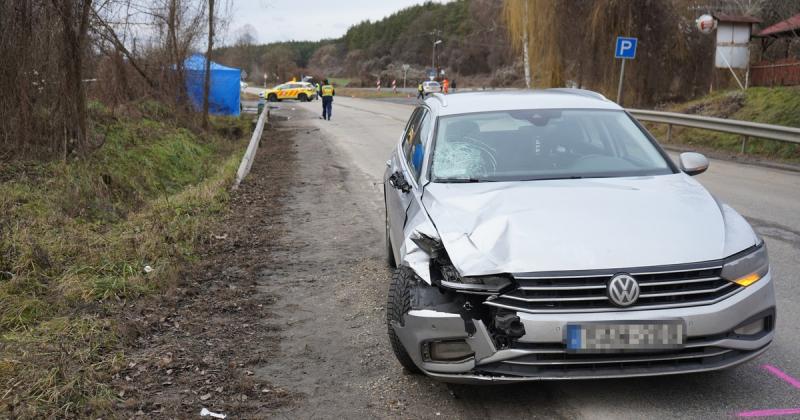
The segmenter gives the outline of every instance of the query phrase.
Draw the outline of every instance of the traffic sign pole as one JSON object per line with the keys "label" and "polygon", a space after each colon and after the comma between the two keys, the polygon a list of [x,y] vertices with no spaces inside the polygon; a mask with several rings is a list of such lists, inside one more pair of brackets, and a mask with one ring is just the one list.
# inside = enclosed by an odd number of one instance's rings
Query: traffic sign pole
{"label": "traffic sign pole", "polygon": [[622,97],[622,93],[625,65],[626,59],[622,59],[620,75],[617,94],[617,99],[616,101],[621,107],[622,103],[621,101]]}
{"label": "traffic sign pole", "polygon": [[617,103],[622,106],[622,91],[625,68],[625,62],[629,59],[633,59],[635,58],[638,39],[636,38],[618,36],[616,41],[615,54],[615,58],[622,60],[617,95]]}

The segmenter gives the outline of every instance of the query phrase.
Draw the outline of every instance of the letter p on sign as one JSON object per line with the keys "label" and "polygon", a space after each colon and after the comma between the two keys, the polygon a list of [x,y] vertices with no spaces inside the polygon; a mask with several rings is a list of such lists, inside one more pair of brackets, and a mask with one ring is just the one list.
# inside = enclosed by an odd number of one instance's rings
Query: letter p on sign
{"label": "letter p on sign", "polygon": [[637,45],[637,38],[625,37],[617,37],[616,43],[615,54],[615,58],[627,59],[631,59],[635,58],[636,51]]}

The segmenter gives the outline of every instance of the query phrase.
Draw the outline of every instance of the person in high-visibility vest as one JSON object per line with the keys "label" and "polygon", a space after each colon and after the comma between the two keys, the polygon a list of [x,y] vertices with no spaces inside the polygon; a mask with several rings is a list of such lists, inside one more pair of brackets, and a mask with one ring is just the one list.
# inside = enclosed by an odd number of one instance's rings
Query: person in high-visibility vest
{"label": "person in high-visibility vest", "polygon": [[448,79],[444,79],[442,84],[443,88],[443,93],[446,94],[448,93],[449,89],[449,83]]}
{"label": "person in high-visibility vest", "polygon": [[424,94],[423,82],[419,82],[418,87],[418,94],[417,99],[421,99],[423,100],[425,99]]}
{"label": "person in high-visibility vest", "polygon": [[321,86],[319,83],[315,83],[315,89],[317,93],[317,94],[315,97],[315,99],[320,99],[321,95]]}
{"label": "person in high-visibility vest", "polygon": [[335,93],[334,87],[329,83],[328,79],[325,79],[321,87],[322,99],[322,120],[330,120],[332,113],[332,107],[333,97]]}

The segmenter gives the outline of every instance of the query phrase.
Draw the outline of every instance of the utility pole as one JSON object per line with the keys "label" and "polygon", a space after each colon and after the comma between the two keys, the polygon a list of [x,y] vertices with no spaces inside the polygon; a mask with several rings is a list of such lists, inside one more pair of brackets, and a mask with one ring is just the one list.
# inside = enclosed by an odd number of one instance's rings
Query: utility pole
{"label": "utility pole", "polygon": [[410,67],[410,65],[408,64],[404,64],[402,65],[403,71],[403,87],[405,90],[406,86],[406,78],[407,72]]}
{"label": "utility pole", "polygon": [[442,40],[437,40],[433,42],[432,55],[432,68],[435,72],[436,71],[435,60],[436,45],[442,43]]}
{"label": "utility pole", "polygon": [[432,50],[432,62],[431,67],[434,73],[438,74],[436,67],[436,45],[437,45],[443,42],[440,38],[441,34],[441,30],[435,29],[428,34],[432,36],[432,43],[433,41]]}

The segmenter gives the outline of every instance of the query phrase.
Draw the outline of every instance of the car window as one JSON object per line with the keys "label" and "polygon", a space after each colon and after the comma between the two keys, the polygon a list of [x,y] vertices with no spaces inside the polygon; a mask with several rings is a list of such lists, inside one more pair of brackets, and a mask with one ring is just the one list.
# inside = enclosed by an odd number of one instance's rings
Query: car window
{"label": "car window", "polygon": [[280,90],[287,89],[288,84],[282,84],[277,86],[273,89],[277,90]]}
{"label": "car window", "polygon": [[624,111],[571,109],[567,110],[516,110],[467,114],[441,117],[432,156],[431,177],[434,181],[447,182],[447,180],[498,181],[635,176],[673,173],[672,167],[646,135]]}
{"label": "car window", "polygon": [[418,107],[412,114],[406,126],[402,143],[403,154],[405,159],[408,161],[408,157],[410,156],[414,137],[419,128],[420,122],[424,112],[424,108]]}
{"label": "car window", "polygon": [[[627,133],[628,135],[619,136],[618,146],[620,155],[630,160],[638,162],[646,162],[651,158],[649,149],[642,147],[642,145],[635,141],[637,131],[639,130],[638,127],[632,124],[619,124]],[[628,119],[627,115],[622,114],[617,117],[622,118]],[[607,132],[610,132],[609,127],[605,127]]]}
{"label": "car window", "polygon": [[406,157],[415,179],[419,179],[420,174],[424,157],[424,146],[426,138],[432,126],[432,117],[430,112],[425,111],[418,128],[411,139],[411,146]]}

